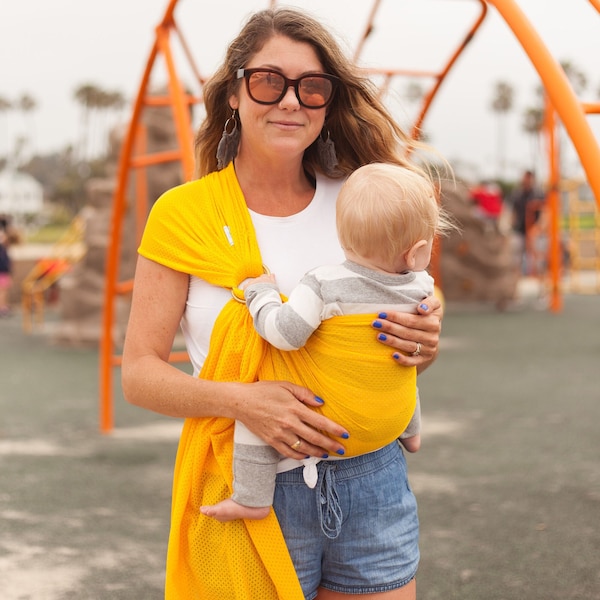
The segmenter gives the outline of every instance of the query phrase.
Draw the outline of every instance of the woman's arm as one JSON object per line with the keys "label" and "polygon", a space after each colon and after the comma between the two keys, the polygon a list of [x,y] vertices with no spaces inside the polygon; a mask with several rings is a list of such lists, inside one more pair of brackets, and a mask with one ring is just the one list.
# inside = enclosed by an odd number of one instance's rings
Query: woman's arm
{"label": "woman's arm", "polygon": [[[416,366],[419,373],[425,370],[436,358],[439,352],[439,343],[443,313],[443,307],[441,302],[436,296],[430,296],[421,302],[417,308],[418,314],[394,311],[383,312],[373,325],[377,332],[377,337],[380,342],[398,351],[393,353],[393,358],[400,364],[407,366]],[[413,354],[418,349],[419,355]]]}
{"label": "woman's arm", "polygon": [[[221,416],[240,420],[252,431],[284,455],[293,458],[301,458],[307,455],[321,456],[325,453],[335,453],[343,447],[340,443],[321,433],[319,429],[339,438],[345,433],[345,429],[307,407],[319,405],[312,393],[305,388],[286,382],[260,382],[248,384],[204,380],[185,373],[167,362],[184,311],[190,277],[140,256],[137,264],[130,316],[123,353],[122,370],[122,386],[125,397],[130,403],[168,416],[181,418]],[[294,452],[289,448],[298,439],[302,439],[301,452]]]}

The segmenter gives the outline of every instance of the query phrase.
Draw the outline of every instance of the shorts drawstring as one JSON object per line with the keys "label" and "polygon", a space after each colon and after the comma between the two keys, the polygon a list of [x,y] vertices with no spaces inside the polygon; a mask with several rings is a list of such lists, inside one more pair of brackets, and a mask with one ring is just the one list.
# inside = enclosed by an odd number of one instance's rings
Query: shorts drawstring
{"label": "shorts drawstring", "polygon": [[337,538],[341,532],[342,520],[343,516],[336,487],[335,473],[336,465],[331,462],[324,461],[320,470],[318,484],[318,493],[316,494],[317,508],[321,529],[324,535],[331,539]]}

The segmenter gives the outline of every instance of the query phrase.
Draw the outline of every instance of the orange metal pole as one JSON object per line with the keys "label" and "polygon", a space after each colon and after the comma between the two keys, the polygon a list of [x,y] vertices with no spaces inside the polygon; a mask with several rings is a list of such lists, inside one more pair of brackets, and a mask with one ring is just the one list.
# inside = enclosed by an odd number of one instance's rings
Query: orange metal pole
{"label": "orange metal pole", "polygon": [[177,135],[181,149],[181,160],[183,168],[185,180],[188,181],[193,178],[194,168],[193,139],[191,124],[189,105],[185,100],[187,96],[185,93],[176,69],[169,42],[169,30],[162,26],[157,29],[157,37],[159,46],[165,58],[167,68],[169,75],[168,82],[174,119]]}
{"label": "orange metal pole", "polygon": [[587,121],[581,105],[560,65],[550,53],[537,32],[514,0],[486,0],[495,6],[521,44],[541,78],[551,102],[563,123],[578,154],[599,208],[600,202],[600,148]]}
{"label": "orange metal pole", "polygon": [[[135,168],[145,170],[146,166],[170,160],[181,160],[185,178],[189,180],[193,175],[193,138],[191,129],[190,104],[196,100],[184,92],[180,79],[177,75],[169,41],[170,30],[175,27],[173,13],[178,0],[171,0],[161,23],[156,29],[156,38],[149,56],[133,109],[130,124],[122,145],[112,214],[110,241],[107,251],[105,279],[104,305],[100,346],[99,386],[100,390],[100,428],[103,433],[108,433],[114,428],[113,383],[112,368],[121,364],[121,357],[114,354],[113,326],[115,318],[115,296],[132,291],[132,282],[119,282],[119,265],[123,225],[127,204],[126,195],[130,171]],[[179,146],[179,150],[162,152],[151,156],[133,155],[140,150],[135,141],[144,147],[143,128],[141,124],[142,109],[153,102],[147,98],[150,76],[159,52],[163,52],[169,76],[169,99],[159,99],[157,103],[172,107]],[[136,240],[141,236],[141,219],[145,220],[147,209],[147,187],[144,173],[138,172],[135,181]],[[171,353],[173,361],[181,361],[187,359],[187,353]]]}
{"label": "orange metal pole", "polygon": [[590,4],[600,13],[600,0],[589,0]]}
{"label": "orange metal pole", "polygon": [[545,127],[548,145],[548,159],[550,171],[548,192],[546,196],[546,203],[549,216],[548,230],[549,238],[548,254],[550,277],[550,308],[554,313],[562,311],[562,299],[560,286],[562,269],[561,258],[560,219],[561,219],[559,186],[560,182],[560,173],[559,146],[557,142],[557,130],[556,113],[546,95]]}
{"label": "orange metal pole", "polygon": [[353,58],[355,62],[358,61],[363,48],[364,44],[373,30],[373,22],[376,14],[379,8],[380,0],[374,0],[372,8],[367,21],[367,24],[359,42],[355,50],[354,56]]}
{"label": "orange metal pole", "polygon": [[157,54],[158,47],[156,41],[150,53],[135,102],[129,127],[123,142],[120,155],[116,189],[113,201],[113,210],[110,233],[110,243],[108,243],[105,271],[105,283],[102,324],[99,354],[100,428],[102,433],[108,433],[113,429],[114,423],[112,357],[114,348],[113,331],[113,325],[115,318],[115,299],[117,285],[121,244],[122,226],[126,210],[126,192],[128,181],[129,163],[134,147],[136,130],[139,124],[145,93]]}

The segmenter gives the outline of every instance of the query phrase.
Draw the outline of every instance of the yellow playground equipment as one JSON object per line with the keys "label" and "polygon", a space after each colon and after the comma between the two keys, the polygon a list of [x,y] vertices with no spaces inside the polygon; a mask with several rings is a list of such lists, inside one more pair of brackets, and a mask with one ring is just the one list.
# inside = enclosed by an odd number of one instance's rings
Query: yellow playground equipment
{"label": "yellow playground equipment", "polygon": [[85,254],[86,250],[83,240],[84,228],[84,222],[80,217],[76,217],[71,223],[68,229],[51,248],[48,255],[39,260],[24,279],[21,285],[21,296],[23,327],[26,332],[31,332],[34,324],[41,325],[44,319],[44,312],[47,295],[55,283],[72,268],[72,266],[81,260]]}
{"label": "yellow playground equipment", "polygon": [[569,267],[569,285],[571,290],[578,293],[600,293],[600,210],[589,193],[585,181],[577,180],[562,181],[561,190],[567,210],[564,226]]}
{"label": "yellow playground equipment", "polygon": [[[108,433],[113,427],[112,391],[113,385],[113,370],[121,361],[114,338],[117,296],[130,293],[133,281],[119,281],[119,263],[125,214],[129,204],[136,215],[135,238],[138,242],[151,204],[147,196],[146,172],[150,166],[176,161],[180,163],[184,180],[193,178],[193,132],[191,120],[191,107],[202,104],[201,90],[207,78],[198,68],[174,16],[178,0],[169,0],[163,17],[155,29],[155,39],[144,70],[132,111],[130,123],[122,145],[116,190],[114,195],[110,242],[106,262],[104,307],[100,352],[100,429]],[[590,104],[579,101],[559,62],[550,52],[535,28],[515,0],[469,0],[476,9],[476,17],[438,71],[424,71],[402,68],[369,69],[369,73],[383,81],[382,93],[395,77],[422,77],[433,84],[425,91],[413,128],[413,136],[417,134],[433,100],[437,96],[449,72],[483,24],[491,8],[505,21],[538,73],[545,92],[547,106],[545,127],[550,178],[547,205],[549,216],[549,262],[551,277],[551,310],[558,311],[561,307],[559,277],[561,269],[559,217],[560,213],[560,175],[557,157],[557,125],[559,118],[578,155],[596,202],[600,207],[600,147],[588,122],[588,116],[600,114],[600,103]],[[142,117],[145,109],[154,106],[171,107],[178,143],[177,148],[157,153],[147,152]],[[373,0],[363,33],[355,51],[355,60],[360,58],[364,43],[375,30],[374,22],[383,0]],[[177,59],[182,56],[188,61],[187,69],[193,73],[201,93],[191,94],[184,85]],[[159,69],[166,73],[167,91],[162,95],[151,94],[151,75]],[[186,360],[186,353],[172,353],[172,362]],[[596,12],[600,14],[600,0],[587,0]],[[424,33],[435,14],[433,10],[423,25]],[[465,4],[465,0],[453,2],[448,0],[445,6]],[[554,9],[554,3],[547,3],[549,11]],[[179,42],[176,53],[173,42]],[[407,8],[416,3],[406,3]],[[277,3],[271,0],[270,7]]]}

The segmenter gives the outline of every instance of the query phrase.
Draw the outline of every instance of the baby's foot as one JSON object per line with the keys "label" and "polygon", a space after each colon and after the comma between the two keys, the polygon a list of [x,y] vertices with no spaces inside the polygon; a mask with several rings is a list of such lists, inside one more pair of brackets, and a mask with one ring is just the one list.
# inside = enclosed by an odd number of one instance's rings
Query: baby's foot
{"label": "baby's foot", "polygon": [[200,511],[203,515],[211,517],[223,522],[239,519],[261,520],[267,517],[270,511],[270,506],[262,507],[248,507],[242,505],[229,498],[211,506],[201,506]]}

